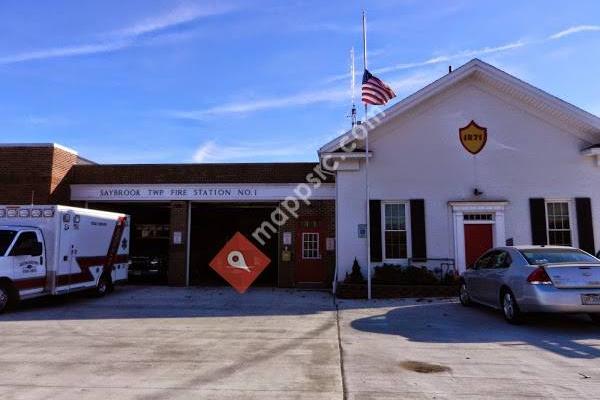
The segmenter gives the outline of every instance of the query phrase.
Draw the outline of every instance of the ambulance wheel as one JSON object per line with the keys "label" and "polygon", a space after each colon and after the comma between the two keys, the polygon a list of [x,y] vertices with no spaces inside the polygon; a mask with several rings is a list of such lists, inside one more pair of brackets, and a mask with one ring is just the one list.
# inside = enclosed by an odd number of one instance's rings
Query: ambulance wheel
{"label": "ambulance wheel", "polygon": [[99,279],[97,284],[95,293],[97,297],[102,297],[104,296],[111,291],[112,283],[110,277],[106,274],[102,274]]}
{"label": "ambulance wheel", "polygon": [[17,304],[18,300],[18,296],[16,291],[13,286],[9,283],[4,282],[0,282],[0,314],[12,308]]}

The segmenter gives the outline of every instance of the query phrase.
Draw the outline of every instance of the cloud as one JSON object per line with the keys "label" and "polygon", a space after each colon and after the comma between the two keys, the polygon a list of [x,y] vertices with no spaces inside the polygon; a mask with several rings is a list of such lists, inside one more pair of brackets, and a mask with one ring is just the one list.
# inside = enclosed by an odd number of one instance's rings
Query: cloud
{"label": "cloud", "polygon": [[171,28],[180,25],[192,22],[201,18],[223,14],[232,11],[233,7],[229,5],[224,4],[212,6],[200,5],[183,4],[158,16],[151,17],[135,23],[130,26],[113,32],[117,37],[138,36],[153,33]]}
{"label": "cloud", "polygon": [[579,26],[574,26],[556,33],[548,37],[548,39],[553,40],[560,39],[577,33],[584,32],[589,32],[600,31],[600,25],[577,25]]}
{"label": "cloud", "polygon": [[299,149],[298,144],[275,146],[271,143],[259,144],[243,144],[232,146],[222,146],[218,145],[213,141],[207,141],[200,146],[195,152],[193,156],[193,161],[198,163],[248,160],[260,157],[275,157],[273,158],[300,154],[303,149]]}
{"label": "cloud", "polygon": [[122,49],[131,45],[133,41],[127,40],[123,40],[113,42],[105,43],[87,44],[75,46],[59,47],[20,53],[6,56],[0,56],[0,64],[10,64],[35,60],[55,58],[103,53],[112,52]]}
{"label": "cloud", "polygon": [[[338,87],[302,92],[285,96],[262,98],[241,102],[235,102],[225,103],[221,105],[204,109],[192,110],[170,110],[163,112],[166,116],[177,119],[200,121],[227,115],[244,115],[255,112],[274,109],[278,109],[324,103],[333,103],[350,102],[351,96],[350,88],[345,89]],[[420,73],[411,76],[389,81],[390,86],[397,92],[415,89],[429,83],[436,78],[429,74]]]}
{"label": "cloud", "polygon": [[[509,43],[493,47],[486,47],[474,50],[463,50],[453,53],[434,57],[421,61],[409,63],[403,63],[376,69],[373,69],[372,72],[380,74],[403,70],[425,67],[447,62],[458,59],[470,58],[517,49],[527,45],[530,43],[520,40],[518,41]],[[330,78],[326,81],[331,82],[350,78],[350,73],[337,75]]]}
{"label": "cloud", "polygon": [[0,64],[10,64],[36,60],[68,57],[113,52],[121,50],[135,45],[140,36],[161,32],[170,28],[202,18],[219,14],[227,13],[234,8],[224,5],[216,6],[182,5],[164,13],[141,21],[119,30],[112,32],[108,35],[103,35],[105,39],[92,43],[43,49],[24,52],[4,56],[0,56]]}
{"label": "cloud", "polygon": [[350,98],[350,90],[333,89],[331,90],[324,90],[304,92],[291,95],[256,99],[243,102],[232,102],[200,110],[171,110],[166,112],[166,115],[175,118],[193,120],[204,120],[213,117],[217,117],[225,115],[244,114],[270,109],[277,109],[319,103],[336,102]]}
{"label": "cloud", "polygon": [[48,115],[50,116],[38,115],[30,115],[26,117],[25,116],[24,120],[27,124],[36,126],[47,125],[64,126],[72,124],[73,122],[72,120],[62,116]]}

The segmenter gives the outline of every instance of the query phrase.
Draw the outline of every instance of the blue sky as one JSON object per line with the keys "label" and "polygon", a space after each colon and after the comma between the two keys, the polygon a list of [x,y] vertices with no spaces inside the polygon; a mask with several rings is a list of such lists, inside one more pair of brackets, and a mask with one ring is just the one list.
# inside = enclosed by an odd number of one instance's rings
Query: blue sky
{"label": "blue sky", "polygon": [[69,1],[3,0],[0,4],[0,117],[3,123],[1,142],[55,142],[74,148],[83,156],[102,163],[316,161],[316,148],[347,129],[350,104],[349,50],[356,47],[357,69],[362,68],[360,17],[362,8],[368,10],[369,68],[393,86],[400,99],[445,74],[450,63],[456,68],[475,56],[593,113],[600,114],[600,2],[437,0],[321,1],[241,0],[204,1],[180,0],[73,0]]}

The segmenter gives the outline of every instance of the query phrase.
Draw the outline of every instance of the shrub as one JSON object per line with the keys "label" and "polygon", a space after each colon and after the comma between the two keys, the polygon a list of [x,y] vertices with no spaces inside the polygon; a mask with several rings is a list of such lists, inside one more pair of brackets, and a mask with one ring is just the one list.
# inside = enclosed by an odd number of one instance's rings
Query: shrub
{"label": "shrub", "polygon": [[356,258],[355,259],[353,263],[352,270],[350,274],[346,273],[346,276],[344,281],[345,283],[360,284],[365,283],[365,279],[362,274],[360,266]]}
{"label": "shrub", "polygon": [[439,279],[434,275],[434,273],[425,267],[417,267],[413,266],[403,267],[398,265],[384,264],[383,266],[375,267],[375,271],[373,279],[373,283],[382,284],[415,285],[432,285],[440,283]]}

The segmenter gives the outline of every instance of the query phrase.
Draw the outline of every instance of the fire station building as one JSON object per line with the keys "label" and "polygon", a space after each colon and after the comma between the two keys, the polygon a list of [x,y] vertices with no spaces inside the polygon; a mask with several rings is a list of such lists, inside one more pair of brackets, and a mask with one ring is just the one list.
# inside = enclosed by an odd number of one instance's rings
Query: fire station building
{"label": "fire station building", "polygon": [[[207,264],[234,233],[238,231],[255,242],[272,261],[256,283],[282,287],[329,287],[336,273],[341,281],[356,258],[366,274],[367,264],[425,265],[432,268],[451,268],[461,272],[487,248],[507,244],[552,244],[573,245],[593,253],[600,247],[600,119],[479,60],[473,60],[321,147],[313,163],[101,165],[80,157],[75,151],[53,144],[0,144],[0,204],[59,203],[124,212],[131,215],[131,257],[155,252],[165,257],[169,285],[195,285],[223,283]],[[363,137],[369,131],[369,153]]]}

